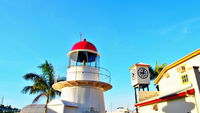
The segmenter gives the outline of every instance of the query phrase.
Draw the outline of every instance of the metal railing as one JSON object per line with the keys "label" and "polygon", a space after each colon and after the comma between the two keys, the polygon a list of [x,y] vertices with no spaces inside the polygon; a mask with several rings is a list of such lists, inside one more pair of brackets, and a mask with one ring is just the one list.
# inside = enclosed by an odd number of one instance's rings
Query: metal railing
{"label": "metal railing", "polygon": [[[99,72],[97,73],[98,72],[94,72],[88,71],[90,72],[84,71],[85,72],[76,70],[73,72],[67,72],[70,73],[75,73],[76,76],[78,72],[79,73],[87,73],[94,74],[99,74],[99,80],[104,82],[111,83],[111,73],[108,69],[100,67],[87,66],[90,67],[95,68],[99,70]],[[74,66],[69,66],[72,67]]]}

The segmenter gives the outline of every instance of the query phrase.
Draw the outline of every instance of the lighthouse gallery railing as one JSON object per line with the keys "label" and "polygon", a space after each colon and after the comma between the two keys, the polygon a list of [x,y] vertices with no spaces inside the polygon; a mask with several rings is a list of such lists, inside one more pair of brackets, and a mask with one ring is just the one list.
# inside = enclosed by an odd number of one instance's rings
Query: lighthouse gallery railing
{"label": "lighthouse gallery railing", "polygon": [[[99,74],[100,81],[107,82],[107,83],[111,83],[111,73],[108,69],[100,67],[92,67],[100,70],[99,71],[98,73],[96,72],[87,72],[87,71],[83,73],[97,74]],[[75,75],[82,72],[82,71],[75,70],[75,71],[69,73],[75,73]],[[74,66],[69,66],[72,67]]]}

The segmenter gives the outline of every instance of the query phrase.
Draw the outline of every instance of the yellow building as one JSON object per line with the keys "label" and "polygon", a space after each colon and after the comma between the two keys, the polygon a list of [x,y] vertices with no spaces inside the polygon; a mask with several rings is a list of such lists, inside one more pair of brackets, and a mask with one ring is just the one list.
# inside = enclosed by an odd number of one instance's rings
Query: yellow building
{"label": "yellow building", "polygon": [[200,63],[200,49],[197,50],[184,57],[165,67],[155,80],[154,83],[155,84],[159,87],[159,91],[138,91],[137,94],[137,101],[138,101],[135,105],[138,109],[138,113],[199,113],[200,111],[200,73],[199,69]]}

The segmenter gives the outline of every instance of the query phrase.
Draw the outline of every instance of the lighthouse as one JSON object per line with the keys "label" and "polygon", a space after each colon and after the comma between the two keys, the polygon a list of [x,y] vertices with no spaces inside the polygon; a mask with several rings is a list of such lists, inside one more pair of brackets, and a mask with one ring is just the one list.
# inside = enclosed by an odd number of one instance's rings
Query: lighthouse
{"label": "lighthouse", "polygon": [[56,90],[61,91],[61,95],[60,99],[55,99],[49,102],[47,106],[48,107],[47,112],[50,113],[105,113],[104,94],[104,92],[110,90],[112,87],[112,85],[106,82],[101,81],[100,77],[105,76],[102,78],[109,77],[109,74],[102,73],[102,70],[107,71],[100,67],[99,63],[100,55],[98,52],[96,47],[85,39],[84,40],[79,42],[74,45],[73,46],[71,50],[68,54],[69,59],[69,63],[67,72],[66,81],[59,82],[54,84],[52,87]]}

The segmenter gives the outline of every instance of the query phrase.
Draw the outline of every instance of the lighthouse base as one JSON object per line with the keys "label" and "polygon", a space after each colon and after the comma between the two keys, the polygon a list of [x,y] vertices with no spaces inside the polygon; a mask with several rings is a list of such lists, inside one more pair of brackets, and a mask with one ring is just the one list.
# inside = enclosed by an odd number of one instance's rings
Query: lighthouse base
{"label": "lighthouse base", "polygon": [[90,86],[75,86],[73,87],[68,87],[62,88],[61,93],[61,100],[55,99],[48,103],[48,113],[105,113],[105,109],[104,100],[103,90],[100,88],[98,88]]}
{"label": "lighthouse base", "polygon": [[78,107],[73,103],[72,103],[65,101],[57,99],[55,99],[51,101],[48,103],[47,109],[47,113],[78,113],[76,112]]}

